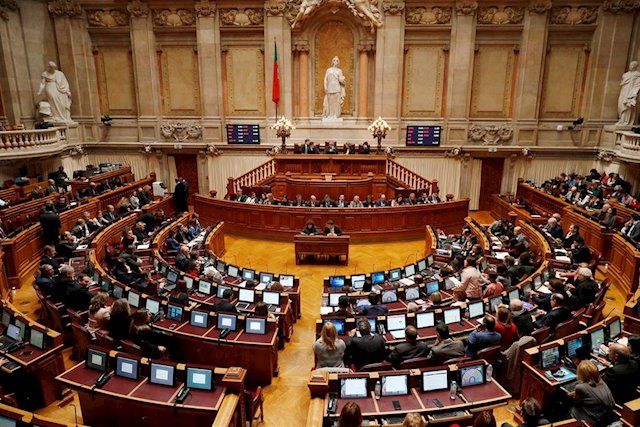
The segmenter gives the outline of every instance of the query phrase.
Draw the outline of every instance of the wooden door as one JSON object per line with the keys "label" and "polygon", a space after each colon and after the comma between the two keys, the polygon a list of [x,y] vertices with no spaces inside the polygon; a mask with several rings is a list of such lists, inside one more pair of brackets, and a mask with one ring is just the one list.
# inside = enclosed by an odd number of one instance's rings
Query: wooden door
{"label": "wooden door", "polygon": [[479,210],[491,210],[491,194],[500,194],[504,163],[504,158],[482,158],[481,177],[481,182],[479,202]]}
{"label": "wooden door", "polygon": [[[198,179],[197,156],[196,154],[174,154],[177,176],[184,178],[188,182],[189,188],[189,196],[198,192],[199,184]],[[189,202],[191,205],[191,196]]]}

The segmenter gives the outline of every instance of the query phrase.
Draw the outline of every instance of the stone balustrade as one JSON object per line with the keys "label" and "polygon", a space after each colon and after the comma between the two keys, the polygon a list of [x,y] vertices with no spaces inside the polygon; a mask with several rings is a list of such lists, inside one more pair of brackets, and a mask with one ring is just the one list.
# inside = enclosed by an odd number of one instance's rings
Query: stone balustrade
{"label": "stone balustrade", "polygon": [[0,156],[8,156],[36,154],[41,152],[62,149],[66,147],[66,127],[52,127],[54,128],[42,129],[3,131],[0,132]]}
{"label": "stone balustrade", "polygon": [[626,158],[632,160],[640,161],[640,134],[629,131],[616,131],[616,148],[617,154],[621,157]]}

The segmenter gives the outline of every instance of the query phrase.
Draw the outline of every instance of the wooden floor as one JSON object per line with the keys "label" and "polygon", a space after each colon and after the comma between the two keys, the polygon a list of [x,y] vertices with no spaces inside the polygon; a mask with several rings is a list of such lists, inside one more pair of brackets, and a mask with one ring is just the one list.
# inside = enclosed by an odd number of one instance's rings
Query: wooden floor
{"label": "wooden floor", "polygon": [[[265,423],[253,423],[259,426],[305,426],[310,396],[307,386],[308,376],[313,364],[312,345],[315,339],[315,321],[319,317],[323,278],[335,274],[349,275],[359,272],[369,272],[404,265],[423,255],[424,249],[424,240],[394,241],[351,245],[349,266],[296,266],[292,243],[279,241],[268,241],[227,234],[225,238],[226,251],[225,260],[236,265],[246,266],[259,271],[294,274],[300,278],[302,291],[302,318],[295,324],[293,337],[279,354],[279,376],[275,378],[272,384],[264,389],[265,403]],[[16,296],[17,305],[29,315],[35,315],[39,305],[30,286],[24,286]],[[73,408],[70,404],[60,408],[55,404],[37,412],[73,422],[74,418]],[[620,313],[624,303],[624,296],[614,288],[607,296],[606,315],[612,308]],[[514,420],[507,406],[494,411],[499,423]],[[487,224],[493,220],[487,212],[477,212],[472,214],[480,223]],[[65,357],[67,367],[73,366],[74,362]],[[75,404],[79,411],[79,404],[75,398]]]}

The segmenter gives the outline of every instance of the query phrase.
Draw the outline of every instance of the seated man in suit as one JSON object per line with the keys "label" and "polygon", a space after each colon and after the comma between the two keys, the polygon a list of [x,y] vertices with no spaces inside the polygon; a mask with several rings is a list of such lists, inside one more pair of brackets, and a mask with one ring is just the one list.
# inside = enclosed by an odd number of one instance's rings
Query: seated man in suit
{"label": "seated man in suit", "polygon": [[290,204],[291,206],[295,206],[299,207],[306,206],[306,204],[302,198],[301,194],[296,194],[295,198]]}
{"label": "seated man in suit", "polygon": [[592,258],[590,248],[585,244],[583,237],[577,236],[574,241],[571,247],[570,257],[573,264],[590,263]]}
{"label": "seated man in suit", "polygon": [[56,251],[54,246],[50,245],[46,245],[43,249],[43,256],[41,259],[40,265],[44,265],[47,264],[53,267],[55,274],[58,274],[60,266],[60,263],[56,259]]}
{"label": "seated man in suit", "polygon": [[333,202],[328,194],[325,194],[325,195],[322,202],[321,203],[321,207],[329,208],[334,206],[334,202]]}
{"label": "seated man in suit", "polygon": [[48,185],[44,192],[45,192],[45,195],[49,195],[57,192],[58,190],[53,179],[48,179]]}
{"label": "seated man in suit", "polygon": [[190,255],[189,246],[182,244],[179,249],[179,253],[176,255],[175,262],[176,267],[181,271],[187,271],[188,265],[189,265]]}
{"label": "seated man in suit", "polygon": [[564,236],[563,241],[563,246],[566,250],[567,249],[571,248],[572,245],[575,240],[579,235],[579,226],[575,224],[571,224],[569,228],[569,232]]}
{"label": "seated man in suit", "polygon": [[82,218],[81,218],[77,220],[76,224],[72,229],[72,234],[79,239],[82,239],[88,237],[90,233],[89,229],[84,219]]}
{"label": "seated man in suit", "polygon": [[524,309],[521,299],[514,299],[510,301],[509,307],[512,315],[512,319],[518,330],[519,336],[529,336],[533,332],[534,328],[533,320],[530,312]]}
{"label": "seated man in suit", "polygon": [[376,202],[376,206],[381,207],[386,206],[390,206],[390,202],[387,199],[385,194],[380,194],[378,201]]}
{"label": "seated man in suit", "polygon": [[551,297],[550,303],[552,308],[545,314],[535,320],[534,325],[537,328],[545,327],[548,326],[552,331],[561,323],[570,319],[571,317],[571,311],[566,306],[566,301],[563,295],[555,292]]}
{"label": "seated man in suit", "polygon": [[599,285],[592,279],[592,271],[587,267],[580,266],[576,271],[576,278],[574,284],[569,286],[572,295],[572,307],[576,310],[587,306],[595,301],[595,297],[599,290]]}
{"label": "seated man in suit", "polygon": [[364,306],[361,311],[361,315],[385,315],[388,311],[387,307],[383,304],[379,304],[380,298],[378,294],[374,292],[370,292],[368,296],[368,300],[370,305]]}
{"label": "seated man in suit", "polygon": [[344,208],[348,206],[349,205],[347,201],[346,203],[345,196],[342,194],[340,194],[338,199],[335,203],[335,207],[342,208]]}
{"label": "seated man in suit", "polygon": [[60,273],[56,280],[53,290],[50,296],[55,302],[64,302],[67,291],[67,288],[72,287],[74,282],[75,282],[74,277],[75,272],[72,266],[65,264],[60,267]]}
{"label": "seated man in suit", "polygon": [[40,266],[40,270],[39,274],[36,279],[35,283],[45,296],[49,296],[52,294],[55,284],[53,277],[55,272],[52,266],[48,264],[44,264]]}
{"label": "seated man in suit", "polygon": [[406,342],[396,345],[387,359],[396,367],[404,361],[419,357],[426,357],[429,355],[430,351],[429,347],[423,342],[417,342],[418,332],[414,326],[408,326],[405,330],[405,334]]}
{"label": "seated man in suit", "polygon": [[387,354],[384,338],[380,334],[371,334],[371,325],[367,319],[359,319],[357,326],[357,332],[360,332],[358,337],[356,333],[356,329],[351,330],[349,334],[350,336],[347,342],[345,358],[349,364],[353,364],[358,369],[367,364],[383,362]]}
{"label": "seated man in suit", "polygon": [[452,338],[448,326],[443,322],[439,321],[436,326],[437,337],[435,344],[431,347],[431,351],[428,357],[432,365],[440,365],[450,359],[464,356],[465,352],[465,348],[463,342],[457,339]]}
{"label": "seated man in suit", "polygon": [[478,325],[475,331],[472,332],[467,339],[467,345],[465,353],[474,358],[478,351],[491,346],[498,345],[501,341],[502,337],[501,334],[495,331],[495,323],[496,321],[494,317],[487,315],[482,319],[482,323]]}
{"label": "seated man in suit", "polygon": [[236,313],[237,311],[236,306],[231,303],[233,296],[233,291],[230,289],[226,289],[223,293],[221,301],[214,305],[214,311],[219,312],[227,312]]}
{"label": "seated man in suit", "polygon": [[328,220],[324,229],[324,235],[329,236],[338,236],[342,234],[342,233],[339,227],[337,227],[334,223],[332,219]]}
{"label": "seated man in suit", "polygon": [[613,364],[604,372],[603,379],[611,391],[617,403],[622,404],[638,397],[637,391],[639,367],[637,362],[631,358],[631,354],[629,348],[620,344],[614,343],[609,345],[609,359]]}
{"label": "seated man in suit", "polygon": [[338,304],[338,308],[335,312],[331,313],[331,316],[334,317],[353,318],[354,316],[350,309],[350,301],[348,296],[344,295],[339,297]]}
{"label": "seated man in suit", "polygon": [[73,254],[76,249],[78,245],[78,239],[69,231],[64,231],[57,247],[57,252],[59,252],[61,256],[65,258],[69,258],[73,256]]}
{"label": "seated man in suit", "polygon": [[83,274],[77,280],[70,283],[66,288],[64,300],[65,306],[70,309],[78,311],[83,311],[88,309],[92,296],[88,289],[91,284],[91,280],[88,276]]}
{"label": "seated man in suit", "polygon": [[547,224],[544,228],[549,234],[549,235],[555,239],[562,239],[564,234],[562,228],[555,217],[550,217],[547,222]]}
{"label": "seated man in suit", "polygon": [[637,242],[640,241],[640,215],[632,212],[631,216],[631,220],[627,221],[621,231],[622,233]]}
{"label": "seated man in suit", "polygon": [[107,205],[107,209],[103,212],[103,219],[109,223],[112,223],[118,220],[119,216],[117,212],[116,211],[114,206],[110,204],[111,205]]}

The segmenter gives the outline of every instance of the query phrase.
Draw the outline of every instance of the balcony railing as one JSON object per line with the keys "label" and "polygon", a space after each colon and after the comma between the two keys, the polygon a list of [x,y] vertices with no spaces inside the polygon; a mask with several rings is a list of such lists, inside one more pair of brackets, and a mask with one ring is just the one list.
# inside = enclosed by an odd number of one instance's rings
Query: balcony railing
{"label": "balcony railing", "polygon": [[62,127],[56,127],[52,128],[35,130],[26,130],[4,131],[0,132],[0,153],[6,153],[9,151],[18,151],[48,146],[62,142],[66,139],[66,128]]}
{"label": "balcony railing", "polygon": [[640,162],[640,134],[628,131],[616,131],[616,149],[619,155],[626,158],[630,159],[634,159]]}

